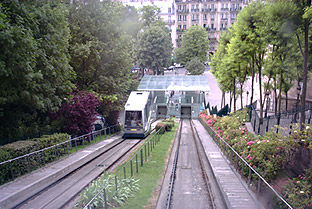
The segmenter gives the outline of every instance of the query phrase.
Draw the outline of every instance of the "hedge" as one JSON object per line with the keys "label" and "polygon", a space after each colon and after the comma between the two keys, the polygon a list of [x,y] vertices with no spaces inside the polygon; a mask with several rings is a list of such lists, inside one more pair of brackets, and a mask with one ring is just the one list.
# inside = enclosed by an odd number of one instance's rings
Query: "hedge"
{"label": "hedge", "polygon": [[[34,170],[43,166],[47,163],[55,160],[59,157],[67,153],[69,144],[65,142],[63,145],[53,148],[34,154],[15,160],[10,163],[6,163],[0,166],[0,184],[6,183],[12,179],[23,175]],[[0,161],[3,162],[21,156],[26,155],[32,152],[52,146],[65,141],[69,139],[69,134],[54,134],[52,135],[45,135],[40,138],[37,138],[26,140],[17,141],[0,147]]]}

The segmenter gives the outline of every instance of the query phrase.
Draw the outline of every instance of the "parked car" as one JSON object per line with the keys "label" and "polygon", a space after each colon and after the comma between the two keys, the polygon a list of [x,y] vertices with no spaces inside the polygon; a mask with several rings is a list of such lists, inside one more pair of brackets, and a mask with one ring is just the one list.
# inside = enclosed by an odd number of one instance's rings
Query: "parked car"
{"label": "parked car", "polygon": [[138,73],[140,71],[140,67],[136,66],[135,66],[131,68],[130,73]]}
{"label": "parked car", "polygon": [[94,125],[94,131],[97,131],[107,127],[108,123],[107,125],[105,118],[103,116],[99,115],[97,115],[96,118],[95,122],[93,123]]}
{"label": "parked car", "polygon": [[169,72],[170,71],[173,71],[175,68],[175,66],[172,66],[168,67]]}
{"label": "parked car", "polygon": [[183,67],[180,63],[176,63],[175,66],[177,68],[183,68]]}

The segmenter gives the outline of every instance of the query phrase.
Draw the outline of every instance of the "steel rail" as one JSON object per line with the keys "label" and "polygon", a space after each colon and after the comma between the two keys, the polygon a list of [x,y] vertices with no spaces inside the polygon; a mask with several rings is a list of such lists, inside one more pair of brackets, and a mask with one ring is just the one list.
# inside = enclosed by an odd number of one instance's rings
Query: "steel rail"
{"label": "steel rail", "polygon": [[182,121],[183,121],[181,118],[179,126],[179,131],[177,135],[178,136],[177,149],[175,156],[174,163],[173,162],[173,167],[171,175],[169,191],[167,203],[167,209],[171,208],[170,207],[171,201],[173,190],[175,178],[177,165],[178,161],[179,150],[181,138],[182,126]]}
{"label": "steel rail", "polygon": [[197,131],[195,128],[192,120],[190,120],[190,123],[193,136],[194,141],[197,154],[201,169],[203,176],[205,180],[206,181],[204,181],[209,194],[209,200],[210,198],[212,208],[215,209],[217,208],[215,203],[214,200],[212,193],[211,187],[209,183],[209,179],[207,174],[204,168],[205,167],[204,164],[203,159],[200,155],[199,146],[200,146],[198,142],[198,135],[196,135]]}

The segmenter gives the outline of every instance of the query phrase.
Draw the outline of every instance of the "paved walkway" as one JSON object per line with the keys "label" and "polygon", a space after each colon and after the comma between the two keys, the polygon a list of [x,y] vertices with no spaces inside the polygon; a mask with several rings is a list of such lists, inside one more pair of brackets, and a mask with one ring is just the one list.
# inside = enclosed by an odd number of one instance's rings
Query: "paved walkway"
{"label": "paved walkway", "polygon": [[264,208],[261,203],[257,201],[252,191],[248,189],[247,185],[235,171],[231,167],[228,160],[224,157],[221,151],[203,126],[198,120],[193,120],[195,128],[204,147],[205,152],[211,166],[216,180],[222,193],[225,197],[226,205],[230,208],[245,209],[249,209]]}

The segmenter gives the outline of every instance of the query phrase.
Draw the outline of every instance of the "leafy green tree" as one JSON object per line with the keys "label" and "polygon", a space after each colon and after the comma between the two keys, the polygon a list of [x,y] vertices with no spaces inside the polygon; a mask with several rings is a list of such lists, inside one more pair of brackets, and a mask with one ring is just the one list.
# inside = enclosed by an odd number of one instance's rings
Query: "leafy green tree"
{"label": "leafy green tree", "polygon": [[6,1],[0,7],[1,18],[0,37],[0,66],[1,70],[0,75],[1,82],[0,87],[0,138],[4,141],[8,139],[13,141],[26,134],[33,134],[43,129],[46,124],[47,114],[48,110],[57,110],[63,100],[64,96],[71,90],[72,84],[70,81],[74,75],[73,71],[69,64],[68,43],[70,37],[67,19],[68,11],[62,3],[52,2]]}
{"label": "leafy green tree", "polygon": [[144,6],[139,10],[142,14],[141,16],[142,26],[144,27],[148,27],[155,24],[159,25],[163,25],[164,27],[165,23],[161,20],[161,18],[159,15],[161,11],[160,8],[155,5],[151,6],[147,5],[149,6]]}
{"label": "leafy green tree", "polygon": [[124,19],[130,15],[134,19],[136,18],[132,10],[131,12],[118,2],[92,2],[86,5],[77,3],[72,5],[70,16],[70,24],[72,39],[70,44],[71,64],[77,74],[76,82],[80,90],[94,91],[102,95],[102,99],[99,110],[105,117],[110,115],[111,111],[121,110],[129,92],[136,87],[136,83],[129,73],[132,61],[131,56],[131,40],[136,32],[129,32],[129,28],[125,28],[122,23]]}
{"label": "leafy green tree", "polygon": [[168,66],[171,60],[172,44],[169,34],[169,30],[166,27],[157,25],[152,25],[146,28],[145,27],[144,32],[139,34],[138,39],[136,50],[136,56],[137,62],[141,68],[148,67],[154,70],[158,74],[160,74],[160,70],[164,67]]}
{"label": "leafy green tree", "polygon": [[204,73],[205,69],[205,67],[203,63],[196,57],[195,57],[190,60],[190,61],[186,63],[185,67],[191,75],[200,75]]}
{"label": "leafy green tree", "polygon": [[207,51],[209,47],[209,41],[208,39],[206,30],[201,26],[195,25],[193,25],[183,34],[182,39],[181,47],[180,47],[176,49],[176,53],[177,61],[183,65],[189,61],[193,58],[196,57],[203,63],[207,60]]}

